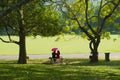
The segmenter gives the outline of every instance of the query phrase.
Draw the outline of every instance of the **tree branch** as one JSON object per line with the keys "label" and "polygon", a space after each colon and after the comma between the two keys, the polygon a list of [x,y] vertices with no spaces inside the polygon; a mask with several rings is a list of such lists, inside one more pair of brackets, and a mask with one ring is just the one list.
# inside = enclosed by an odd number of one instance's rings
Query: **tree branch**
{"label": "tree branch", "polygon": [[5,39],[0,38],[1,41],[7,43],[12,43],[19,44],[19,42],[11,39],[11,36],[8,31],[8,27],[7,27],[6,23],[3,22],[3,23],[5,27],[5,29],[9,39],[9,41],[3,40]]}
{"label": "tree branch", "polygon": [[0,37],[0,39],[2,42],[9,43],[14,43],[19,45],[19,42],[13,40],[9,41],[7,41],[3,39]]}
{"label": "tree branch", "polygon": [[101,0],[98,12],[98,27],[101,22],[100,21],[100,14],[102,7],[103,0]]}
{"label": "tree branch", "polygon": [[79,22],[79,21],[76,17],[75,20],[76,20],[78,24],[80,29],[91,39],[93,39],[93,37],[89,34],[85,28],[83,28]]}
{"label": "tree branch", "polygon": [[93,34],[97,34],[96,33],[93,29],[89,23],[88,18],[88,0],[85,0],[86,6],[85,14],[86,22],[88,26],[92,32]]}
{"label": "tree branch", "polygon": [[19,32],[20,31],[14,28],[9,24],[6,25],[12,29],[12,30],[17,31]]}
{"label": "tree branch", "polygon": [[[15,31],[18,31],[19,33],[19,30],[14,28],[14,27],[9,24],[11,24],[10,20],[12,19],[8,16],[6,16],[6,17],[8,21],[6,23],[6,26],[10,28]],[[4,21],[1,23],[5,23]]]}

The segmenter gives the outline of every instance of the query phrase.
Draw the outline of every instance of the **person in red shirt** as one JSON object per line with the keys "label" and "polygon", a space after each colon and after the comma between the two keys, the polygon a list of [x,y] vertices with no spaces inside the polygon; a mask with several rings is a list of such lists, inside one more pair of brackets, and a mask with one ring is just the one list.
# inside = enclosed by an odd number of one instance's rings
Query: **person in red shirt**
{"label": "person in red shirt", "polygon": [[60,59],[60,51],[58,50],[56,54],[56,58],[59,59]]}

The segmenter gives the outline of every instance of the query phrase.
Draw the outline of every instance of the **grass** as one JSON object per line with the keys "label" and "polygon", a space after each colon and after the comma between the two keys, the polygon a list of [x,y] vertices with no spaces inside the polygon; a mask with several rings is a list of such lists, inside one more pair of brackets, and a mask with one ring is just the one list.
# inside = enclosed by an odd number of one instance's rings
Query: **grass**
{"label": "grass", "polygon": [[[51,53],[51,48],[56,47],[60,48],[61,53],[67,54],[68,53],[88,53],[90,52],[89,47],[89,41],[78,36],[74,37],[75,36],[66,36],[63,38],[62,36],[61,39],[59,41],[55,41],[57,37],[46,37],[48,38],[38,37],[37,35],[37,38],[29,37],[28,36],[26,42],[27,46],[26,44],[27,52],[29,54],[47,54]],[[120,38],[116,35],[112,35],[110,40],[104,39],[102,39],[99,47],[99,52],[120,52]],[[0,42],[1,46],[0,47],[0,55],[18,54],[19,50],[18,45],[14,44],[11,44]],[[15,40],[18,40],[18,37],[13,36],[14,41]],[[7,39],[7,37],[5,36],[2,37],[5,39]],[[116,41],[113,40],[116,39]]]}
{"label": "grass", "polygon": [[16,61],[14,60],[0,60],[0,80],[120,80],[120,60],[112,60],[109,62],[105,62],[105,61],[101,59],[98,63],[89,63],[88,59],[66,59],[64,64],[42,64],[48,60],[44,59],[34,59],[32,60],[28,60],[28,64],[16,64]]}

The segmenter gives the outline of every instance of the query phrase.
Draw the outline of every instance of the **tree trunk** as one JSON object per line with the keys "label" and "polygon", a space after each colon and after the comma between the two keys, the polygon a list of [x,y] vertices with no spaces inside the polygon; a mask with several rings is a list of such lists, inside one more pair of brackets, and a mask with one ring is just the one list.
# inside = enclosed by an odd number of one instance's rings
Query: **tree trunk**
{"label": "tree trunk", "polygon": [[26,64],[27,63],[26,58],[26,45],[25,40],[26,42],[25,37],[25,35],[22,35],[22,34],[18,37],[20,38],[19,47],[19,56],[18,63],[21,64]]}
{"label": "tree trunk", "polygon": [[98,52],[97,51],[95,52],[91,52],[92,55],[90,57],[90,62],[98,62]]}
{"label": "tree trunk", "polygon": [[90,58],[90,62],[98,62],[98,48],[100,41],[100,36],[98,36],[94,38],[90,41],[89,47],[90,46],[91,53]]}

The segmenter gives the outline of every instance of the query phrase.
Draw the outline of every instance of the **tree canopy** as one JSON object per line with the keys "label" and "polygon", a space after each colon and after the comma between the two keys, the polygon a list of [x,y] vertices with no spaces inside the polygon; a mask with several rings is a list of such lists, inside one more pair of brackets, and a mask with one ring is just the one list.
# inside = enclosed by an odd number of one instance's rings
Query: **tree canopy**
{"label": "tree canopy", "polygon": [[109,32],[106,32],[105,28],[106,28],[107,23],[113,15],[113,14],[117,15],[114,13],[120,12],[118,11],[120,4],[120,0],[112,1],[114,0],[101,0],[97,2],[99,3],[95,4],[92,4],[94,3],[90,1],[92,0],[76,0],[71,2],[67,2],[63,0],[62,0],[61,5],[62,3],[62,12],[66,13],[67,11],[67,14],[68,20],[73,22],[72,26],[73,25],[78,26],[81,31],[82,31],[84,35],[86,35],[88,40],[90,41],[89,46],[89,47],[91,51],[91,55],[93,56],[90,56],[91,62],[97,62],[98,60],[98,47],[100,43],[101,39],[101,37],[102,37],[106,36],[105,37],[109,38]]}

